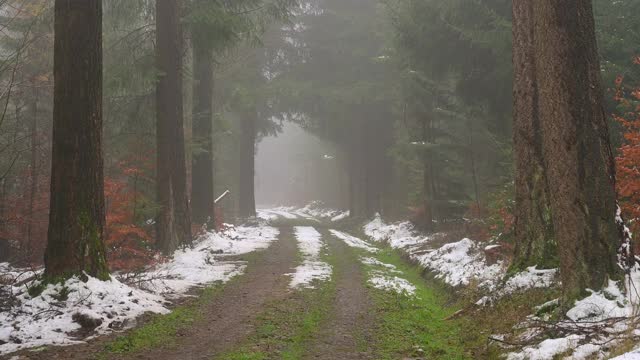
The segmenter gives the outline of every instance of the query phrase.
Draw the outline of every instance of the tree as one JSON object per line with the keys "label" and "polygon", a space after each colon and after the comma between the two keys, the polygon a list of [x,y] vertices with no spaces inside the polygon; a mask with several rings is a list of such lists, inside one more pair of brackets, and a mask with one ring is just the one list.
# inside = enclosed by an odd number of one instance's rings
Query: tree
{"label": "tree", "polygon": [[239,170],[239,195],[239,216],[242,218],[248,218],[256,215],[255,194],[255,152],[256,146],[258,114],[256,110],[248,109],[240,120],[240,147],[238,160]]}
{"label": "tree", "polygon": [[541,126],[539,114],[536,110],[538,95],[536,76],[533,24],[534,3],[529,2],[513,2],[513,17],[518,20],[513,23],[514,44],[513,59],[515,69],[514,80],[514,123],[513,130],[515,173],[515,223],[514,230],[516,241],[513,269],[522,270],[530,266],[550,268],[557,266],[557,250],[553,232],[549,194],[543,154]]}
{"label": "tree", "polygon": [[213,91],[214,87],[213,80],[213,48],[206,34],[202,29],[194,28],[192,32],[194,84],[193,119],[193,134],[194,142],[199,145],[194,151],[192,165],[192,197],[193,219],[195,223],[210,225],[215,218],[214,190],[213,139]]}
{"label": "tree", "polygon": [[[524,2],[514,2],[514,63],[516,75],[514,86],[517,96],[524,97],[516,101],[515,115],[517,128],[515,138],[519,139],[518,131],[527,131],[526,126],[533,126],[529,131],[539,129],[541,142],[538,152],[541,153],[543,173],[537,169],[523,170],[537,176],[544,176],[548,187],[548,204],[542,203],[547,200],[537,184],[533,189],[519,189],[537,191],[532,199],[534,208],[517,210],[518,215],[534,214],[530,220],[536,227],[529,230],[544,231],[545,225],[540,226],[538,210],[550,209],[550,219],[554,224],[553,235],[557,245],[565,305],[582,295],[587,288],[597,290],[606,286],[609,279],[619,280],[622,273],[617,260],[621,232],[616,221],[616,209],[615,172],[604,108],[592,5],[590,0],[557,1],[553,0],[542,0],[531,4]],[[541,155],[535,154],[530,164],[519,162],[518,166],[539,166],[535,160]],[[515,147],[535,147],[535,139],[533,144],[519,141]],[[526,244],[529,240],[520,232],[519,244]],[[546,234],[536,233],[535,238],[546,239]]]}
{"label": "tree", "polygon": [[182,88],[183,84],[182,71],[183,36],[180,21],[181,10],[180,1],[166,0],[157,0],[156,5],[156,35],[158,80],[156,89],[157,147],[157,199],[160,207],[156,222],[157,247],[166,254],[170,254],[180,246],[191,243],[191,219],[187,187],[186,163]]}
{"label": "tree", "polygon": [[102,279],[109,278],[105,256],[104,233],[105,215],[104,210],[102,141],[102,0],[55,0],[54,89],[53,141],[50,215],[47,246],[45,256],[45,276],[50,279],[86,274]]}

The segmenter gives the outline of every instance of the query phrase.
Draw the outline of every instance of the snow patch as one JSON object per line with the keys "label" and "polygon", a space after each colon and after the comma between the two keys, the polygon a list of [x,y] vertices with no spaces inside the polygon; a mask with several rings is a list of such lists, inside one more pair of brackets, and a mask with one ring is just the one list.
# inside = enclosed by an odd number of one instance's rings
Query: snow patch
{"label": "snow patch", "polygon": [[408,281],[404,279],[397,276],[389,276],[382,272],[375,271],[371,273],[372,277],[367,281],[374,287],[382,290],[391,291],[402,294],[413,295],[415,294],[416,287]]}
{"label": "snow patch", "polygon": [[427,244],[431,239],[427,236],[422,236],[416,232],[413,225],[407,221],[394,224],[385,224],[381,218],[380,214],[376,214],[373,220],[366,224],[363,229],[366,235],[375,241],[380,242],[386,241],[393,248],[408,250],[408,252],[412,252],[416,246]]}
{"label": "snow patch", "polygon": [[81,329],[80,325],[73,320],[74,314],[79,313],[94,319],[98,325],[95,329],[96,333],[103,334],[119,328],[125,328],[132,324],[135,318],[147,312],[164,314],[170,312],[165,306],[165,301],[163,297],[130,287],[113,278],[108,282],[89,277],[86,283],[76,277],[72,277],[65,284],[47,285],[40,295],[33,297],[29,296],[25,288],[15,290],[21,294],[17,296],[20,306],[0,314],[0,344],[0,355],[22,349],[45,345],[68,345],[82,342],[73,337],[73,333]]}
{"label": "snow patch", "polygon": [[355,237],[343,232],[332,229],[328,231],[330,231],[332,235],[344,241],[348,246],[365,250],[372,253],[379,251],[379,249],[372,246],[368,243],[359,238]]}
{"label": "snow patch", "polygon": [[441,279],[451,286],[456,286],[467,285],[475,278],[481,287],[491,288],[496,280],[500,278],[504,272],[502,263],[497,263],[493,265],[487,265],[484,255],[478,248],[476,243],[469,239],[464,239],[454,243],[447,244],[436,250],[428,254],[418,256],[418,261],[426,268],[436,273],[436,278]]}
{"label": "snow patch", "polygon": [[360,257],[360,261],[364,264],[376,268],[376,269],[369,272],[370,277],[368,283],[372,285],[375,288],[386,291],[392,291],[400,294],[411,295],[415,294],[416,287],[405,279],[397,276],[396,274],[403,274],[394,265],[388,264],[371,257]]}
{"label": "snow patch", "polygon": [[269,226],[253,227],[234,227],[227,224],[227,230],[222,233],[208,233],[201,237],[199,242],[192,248],[187,248],[176,251],[171,261],[160,265],[155,269],[148,272],[145,276],[147,280],[141,283],[142,288],[154,293],[165,294],[170,297],[179,296],[194,287],[198,287],[218,281],[226,282],[234,277],[243,273],[246,267],[246,263],[242,261],[225,261],[224,256],[236,256],[268,248],[271,243],[276,240],[279,233],[278,229]]}
{"label": "snow patch", "polygon": [[561,354],[577,347],[580,340],[581,340],[581,336],[577,335],[572,335],[568,337],[556,339],[547,339],[536,346],[524,348],[522,352],[509,354],[507,358],[509,360],[544,360],[553,359],[556,355]]}
{"label": "snow patch", "polygon": [[295,227],[295,236],[298,242],[298,247],[304,258],[303,263],[296,268],[295,273],[289,274],[292,278],[290,284],[290,288],[314,288],[313,281],[325,281],[331,278],[332,270],[330,265],[324,262],[320,261],[320,254],[325,244],[321,240],[321,235],[314,227]]}
{"label": "snow patch", "polygon": [[326,206],[321,201],[314,201],[301,208],[299,208],[292,206],[282,206],[270,208],[263,208],[257,209],[257,217],[267,221],[277,220],[278,218],[293,219],[298,219],[302,218],[308,220],[319,222],[323,220],[329,220],[333,222],[343,220],[349,216],[349,211],[345,211],[326,208]]}

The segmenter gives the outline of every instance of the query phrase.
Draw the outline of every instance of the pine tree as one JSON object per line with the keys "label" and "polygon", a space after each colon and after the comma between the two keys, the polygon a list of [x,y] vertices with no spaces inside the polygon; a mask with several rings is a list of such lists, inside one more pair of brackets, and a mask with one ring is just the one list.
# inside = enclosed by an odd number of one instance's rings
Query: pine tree
{"label": "pine tree", "polygon": [[[617,261],[617,252],[620,245],[620,230],[616,221],[615,169],[609,142],[607,120],[604,112],[599,61],[596,45],[593,11],[590,0],[557,1],[553,0],[540,0],[528,7],[526,3],[514,2],[514,7],[516,95],[525,98],[516,101],[515,116],[517,120],[516,139],[519,131],[539,131],[541,143],[538,150],[542,157],[541,171],[533,169],[529,174],[545,177],[548,188],[548,205],[543,190],[521,189],[534,191],[530,209],[519,209],[518,214],[533,214],[532,223],[538,239],[546,239],[545,224],[540,225],[539,211],[549,208],[554,227],[553,235],[557,245],[565,304],[570,305],[572,300],[584,295],[585,289],[597,290],[606,286],[609,279],[620,280],[622,273]],[[516,147],[537,146],[533,143],[517,142]],[[519,242],[525,245],[529,240],[521,232]],[[541,157],[537,153],[530,165],[540,166],[535,160]],[[527,165],[519,161],[519,167]]]}
{"label": "pine tree", "polygon": [[170,254],[180,246],[191,243],[191,218],[187,188],[186,158],[182,88],[183,86],[182,70],[183,36],[180,21],[181,10],[180,1],[166,0],[158,0],[156,4],[157,64],[159,75],[156,91],[157,143],[157,195],[160,208],[156,223],[157,247],[166,254]]}
{"label": "pine tree", "polygon": [[102,136],[102,0],[55,0],[54,98],[53,143],[50,216],[47,247],[45,257],[45,276],[50,280],[77,275],[87,274],[102,279],[109,278],[106,262],[104,240],[105,215],[104,210]]}

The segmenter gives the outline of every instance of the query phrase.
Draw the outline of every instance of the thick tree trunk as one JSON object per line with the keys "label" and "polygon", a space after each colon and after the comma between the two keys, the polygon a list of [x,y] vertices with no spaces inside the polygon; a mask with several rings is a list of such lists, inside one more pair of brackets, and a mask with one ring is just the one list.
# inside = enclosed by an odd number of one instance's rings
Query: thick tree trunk
{"label": "thick tree trunk", "polygon": [[513,139],[514,143],[515,181],[515,227],[514,232],[516,243],[514,264],[512,268],[517,271],[535,265],[546,268],[558,266],[557,246],[554,238],[546,171],[544,165],[540,116],[538,111],[539,97],[537,77],[535,63],[533,1],[513,1],[513,36],[514,46],[513,50],[514,76],[514,128]]}
{"label": "thick tree trunk", "polygon": [[45,256],[45,275],[50,281],[64,277],[86,274],[107,280],[109,276],[106,263],[104,239],[104,225],[105,221],[103,183],[102,130],[102,0],[55,0],[54,86],[53,140],[50,215],[47,246]]}
{"label": "thick tree trunk", "polygon": [[257,131],[257,112],[247,113],[241,121],[241,135],[242,139],[241,143],[239,167],[240,167],[239,177],[239,216],[242,218],[248,218],[256,215],[255,198],[255,150]]}
{"label": "thick tree trunk", "polygon": [[193,138],[198,147],[198,151],[193,155],[192,176],[192,205],[194,222],[198,224],[206,224],[212,227],[214,219],[214,185],[213,154],[213,53],[209,44],[210,40],[196,35],[193,38],[194,97],[193,110]]}
{"label": "thick tree trunk", "polygon": [[182,88],[182,33],[180,23],[180,2],[171,0],[158,0],[156,4],[157,66],[160,73],[156,89],[157,143],[157,193],[160,209],[156,220],[157,242],[157,247],[166,254],[170,254],[180,246],[191,243],[191,219],[188,200],[184,130],[184,122]]}
{"label": "thick tree trunk", "polygon": [[[617,251],[620,243],[618,226],[615,219],[616,211],[615,175],[606,119],[603,108],[603,95],[600,80],[600,68],[596,45],[592,5],[590,0],[573,0],[569,1],[541,0],[528,9],[522,9],[514,0],[514,26],[528,36],[528,40],[516,42],[514,47],[526,60],[515,62],[516,74],[533,74],[528,77],[520,75],[516,81],[516,88],[534,89],[531,109],[525,110],[525,105],[516,108],[516,119],[523,111],[534,115],[532,121],[538,121],[542,140],[543,167],[546,175],[555,238],[557,242],[565,305],[584,294],[586,288],[597,290],[606,285],[608,279],[619,280],[622,274],[617,262]],[[532,12],[532,20],[520,15]],[[525,71],[526,63],[534,69]],[[523,51],[529,41],[533,45]],[[532,85],[517,85],[529,81]]]}

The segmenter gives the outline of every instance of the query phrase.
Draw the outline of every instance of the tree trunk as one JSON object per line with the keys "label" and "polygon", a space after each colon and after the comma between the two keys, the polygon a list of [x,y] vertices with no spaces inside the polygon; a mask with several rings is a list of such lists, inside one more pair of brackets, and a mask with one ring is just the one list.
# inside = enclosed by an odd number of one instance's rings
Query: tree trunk
{"label": "tree trunk", "polygon": [[[514,1],[514,29],[520,29],[525,36],[519,35],[514,47],[523,59],[516,62],[516,89],[533,89],[532,106],[527,110],[524,103],[516,108],[516,119],[522,111],[532,117],[531,122],[539,122],[542,144],[543,169],[546,175],[554,233],[557,242],[565,305],[585,294],[585,289],[598,290],[607,285],[607,279],[620,280],[622,273],[617,263],[617,251],[621,240],[616,218],[615,175],[606,119],[603,107],[603,95],[600,80],[600,67],[595,38],[595,28],[591,1],[583,0],[560,1],[552,0],[541,0],[526,10],[521,5]],[[533,17],[522,16],[529,12]]]}
{"label": "tree trunk", "polygon": [[181,245],[191,243],[191,219],[188,200],[184,130],[183,98],[182,93],[182,32],[180,24],[180,2],[171,0],[157,0],[156,5],[157,64],[159,75],[156,91],[157,141],[157,193],[160,209],[156,220],[157,246],[164,254],[171,254]]}
{"label": "tree trunk", "polygon": [[554,238],[546,171],[544,165],[540,116],[538,111],[539,101],[538,85],[535,64],[533,3],[526,1],[513,1],[513,31],[514,47],[513,51],[514,75],[514,131],[513,135],[515,170],[515,221],[514,234],[516,242],[514,263],[512,267],[516,272],[531,266],[550,268],[558,266],[557,246]]}
{"label": "tree trunk", "polygon": [[29,200],[28,217],[27,240],[27,249],[29,258],[33,248],[33,233],[35,197],[37,192],[39,170],[37,166],[37,119],[38,111],[37,106],[38,94],[35,80],[32,83],[33,89],[32,110],[33,112],[30,127],[30,183]]}
{"label": "tree trunk", "polygon": [[[434,219],[434,207],[435,209],[434,196],[435,192],[433,174],[433,160],[429,149],[425,148],[423,156],[423,190],[424,212],[423,227],[426,232],[432,232],[435,230]],[[431,121],[427,119],[423,119],[422,126],[422,140],[424,144],[429,144],[431,140]]]}
{"label": "tree trunk", "polygon": [[257,112],[246,114],[246,117],[241,120],[241,135],[242,141],[240,152],[240,158],[239,165],[240,169],[239,176],[240,176],[239,183],[239,216],[242,218],[248,218],[256,215],[254,182],[255,172],[255,147],[257,132]]}
{"label": "tree trunk", "polygon": [[197,152],[193,155],[192,176],[192,205],[194,222],[198,224],[205,224],[209,227],[214,224],[214,185],[213,152],[213,52],[209,44],[210,40],[194,33],[193,41],[194,96],[193,111],[193,138],[198,147]]}
{"label": "tree trunk", "polygon": [[45,256],[45,277],[51,281],[70,276],[87,274],[104,280],[109,278],[105,255],[104,234],[105,213],[104,207],[102,142],[102,0],[55,0],[54,87],[53,138],[50,215],[47,246]]}

